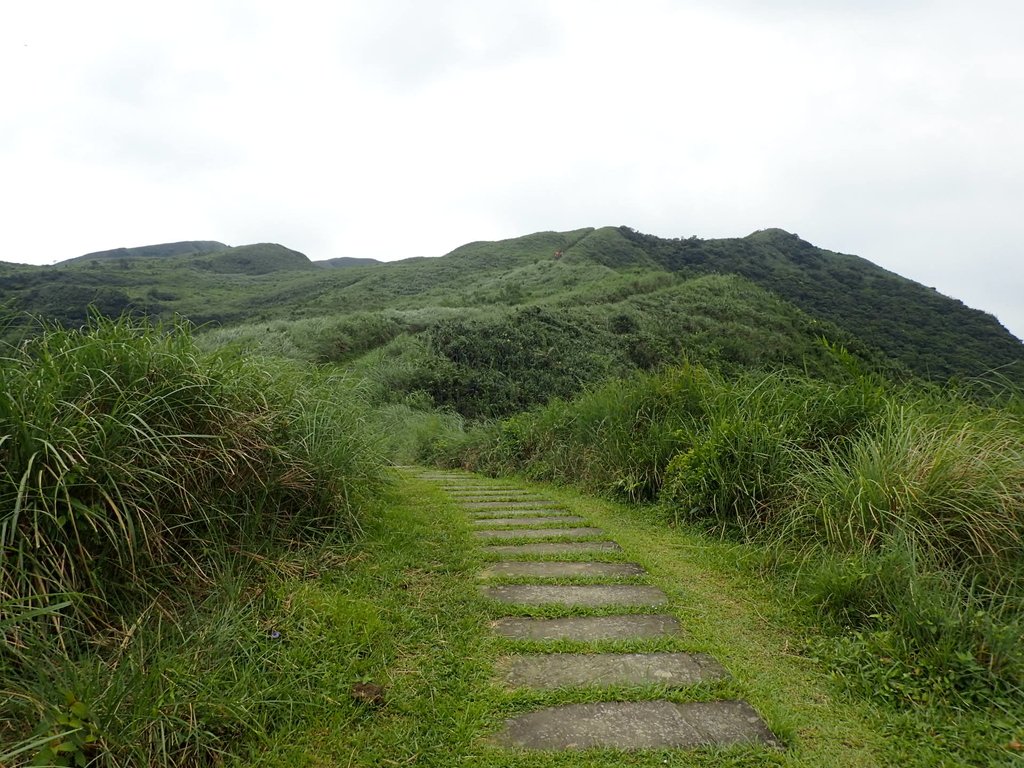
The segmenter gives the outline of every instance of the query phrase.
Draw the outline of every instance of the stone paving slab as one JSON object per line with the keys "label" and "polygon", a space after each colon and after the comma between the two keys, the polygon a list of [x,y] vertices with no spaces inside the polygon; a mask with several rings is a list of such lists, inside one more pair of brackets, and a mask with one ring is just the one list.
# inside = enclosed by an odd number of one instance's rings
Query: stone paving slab
{"label": "stone paving slab", "polygon": [[[486,509],[516,509],[527,508],[531,506],[535,506],[538,502],[531,500],[516,500],[514,501],[496,501],[468,502],[460,505],[467,509],[479,510]],[[544,502],[549,504],[552,502]]]}
{"label": "stone paving slab", "polygon": [[502,496],[484,497],[475,496],[459,497],[453,497],[464,509],[471,504],[479,504],[485,502],[505,501],[506,502],[521,502],[531,504],[540,507],[554,507],[558,505],[549,499],[543,499],[540,497],[526,497],[520,496],[512,497],[501,495]]}
{"label": "stone paving slab", "polygon": [[650,749],[684,749],[705,746],[727,746],[739,744],[759,744],[777,747],[779,743],[755,710],[745,701],[696,702],[681,704],[664,701],[606,702],[550,707],[509,719],[493,740],[497,745],[536,750],[553,750],[607,748],[627,750]]}
{"label": "stone paving slab", "polygon": [[513,585],[480,586],[480,590],[486,598],[503,603],[519,605],[555,605],[571,607],[632,606],[650,606],[663,604],[668,601],[665,593],[657,587],[637,585],[574,585],[521,584]]}
{"label": "stone paving slab", "polygon": [[491,510],[496,509],[500,511],[532,507],[541,507],[548,508],[553,507],[560,508],[564,508],[564,506],[553,500],[538,497],[536,498],[511,500],[497,502],[485,501],[463,502],[463,500],[456,500],[461,508],[472,511]]}
{"label": "stone paving slab", "polygon": [[495,517],[518,517],[566,515],[568,510],[549,507],[539,507],[537,508],[506,510],[508,509],[496,510],[482,510],[474,511],[469,513],[470,517],[476,519],[491,519]]}
{"label": "stone paving slab", "polygon": [[555,528],[547,529],[524,529],[478,530],[472,532],[474,537],[483,539],[490,538],[500,539],[515,538],[579,538],[605,534],[602,529],[591,527],[579,527],[562,529]]}
{"label": "stone paving slab", "polygon": [[558,653],[554,654],[537,654],[507,657],[499,661],[498,672],[504,683],[513,686],[540,689],[553,689],[571,686],[659,685],[679,687],[726,679],[729,675],[718,662],[706,654],[672,653],[631,653],[583,654]]}
{"label": "stone paving slab", "polygon": [[493,563],[479,573],[479,578],[492,578],[501,576],[545,578],[599,577],[625,577],[643,575],[647,571],[636,563],[574,562],[552,562],[506,561]]}
{"label": "stone paving slab", "polygon": [[681,632],[679,622],[674,616],[663,614],[627,614],[620,615],[593,617],[538,618],[524,617],[505,617],[492,622],[491,631],[498,636],[515,640],[554,640],[605,641],[661,638],[678,636]]}
{"label": "stone paving slab", "polygon": [[482,547],[481,551],[485,554],[500,556],[533,555],[563,555],[567,554],[621,551],[621,547],[616,542],[610,541],[590,541],[586,542],[557,542],[531,543],[511,545],[491,545]]}
{"label": "stone paving slab", "polygon": [[462,501],[472,501],[477,498],[482,502],[492,502],[496,499],[511,499],[534,498],[539,496],[530,490],[521,490],[517,488],[458,488],[446,492]]}
{"label": "stone paving slab", "polygon": [[586,518],[572,515],[553,515],[533,517],[525,516],[477,518],[472,521],[474,526],[483,528],[490,527],[515,527],[520,526],[525,527],[552,524],[582,523],[586,522]]}

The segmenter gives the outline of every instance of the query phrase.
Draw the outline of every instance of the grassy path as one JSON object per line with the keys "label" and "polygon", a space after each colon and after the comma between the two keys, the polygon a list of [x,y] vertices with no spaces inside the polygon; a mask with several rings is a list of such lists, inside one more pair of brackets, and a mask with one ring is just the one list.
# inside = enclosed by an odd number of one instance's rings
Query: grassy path
{"label": "grassy path", "polygon": [[[319,661],[324,686],[331,690],[332,707],[267,737],[236,765],[387,766],[712,766],[858,766],[914,764],[912,746],[891,741],[872,726],[863,709],[836,698],[826,671],[800,653],[800,637],[786,626],[783,613],[736,569],[737,549],[671,530],[660,522],[644,519],[642,511],[547,486],[530,486],[603,529],[622,546],[621,560],[641,563],[649,572],[649,582],[662,588],[671,598],[667,608],[684,626],[683,638],[644,644],[642,650],[680,650],[710,653],[728,669],[734,679],[714,684],[707,696],[729,695],[748,700],[788,746],[784,753],[751,748],[661,752],[511,753],[488,745],[486,739],[510,716],[534,707],[576,701],[580,693],[511,691],[492,682],[496,660],[510,650],[508,641],[490,636],[487,626],[498,610],[479,595],[477,573],[486,565],[473,540],[467,515],[437,484],[404,475],[395,485],[360,544],[350,552],[342,566],[316,579],[283,581],[280,624]],[[354,683],[383,686],[380,702],[353,695]],[[616,649],[635,650],[636,643]]]}

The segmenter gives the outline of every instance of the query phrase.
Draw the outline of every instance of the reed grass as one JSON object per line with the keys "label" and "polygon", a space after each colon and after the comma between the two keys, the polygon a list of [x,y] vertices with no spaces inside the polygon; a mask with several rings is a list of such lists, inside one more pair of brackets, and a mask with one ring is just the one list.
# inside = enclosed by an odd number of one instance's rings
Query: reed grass
{"label": "reed grass", "polygon": [[789,584],[797,603],[840,631],[855,632],[877,658],[899,659],[913,680],[894,694],[910,702],[937,683],[950,699],[1017,690],[1024,685],[1024,657],[1019,640],[1024,622],[1024,426],[1017,396],[1001,390],[999,401],[981,402],[978,386],[945,391],[921,385],[894,385],[858,369],[827,381],[787,372],[749,373],[731,376],[689,365],[606,384],[570,402],[560,401],[447,441],[461,447],[445,461],[495,473],[517,472],[534,478],[574,484],[634,501],[655,500],[669,524],[691,523],[761,545],[764,556],[759,568],[771,580]]}
{"label": "reed grass", "polygon": [[[214,610],[204,603],[227,574],[240,573],[295,541],[327,536],[351,539],[359,530],[361,510],[385,482],[379,444],[358,389],[343,377],[304,369],[294,364],[198,350],[186,325],[161,326],[96,317],[81,330],[48,329],[0,356],[0,696],[0,740],[34,746],[0,762],[35,754],[44,761],[91,760],[112,754],[108,742],[139,743],[138,763],[189,764],[200,753],[208,760],[218,738],[249,728],[277,695],[228,682],[222,675],[257,666],[261,646],[229,600]],[[153,721],[141,729],[125,723],[131,719]],[[39,725],[33,737],[23,730],[34,720]]]}

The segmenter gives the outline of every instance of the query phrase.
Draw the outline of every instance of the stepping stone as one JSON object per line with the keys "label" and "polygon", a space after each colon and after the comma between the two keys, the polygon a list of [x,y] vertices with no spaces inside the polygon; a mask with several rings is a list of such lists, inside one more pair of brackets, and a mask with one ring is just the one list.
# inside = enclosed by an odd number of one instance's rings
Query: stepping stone
{"label": "stepping stone", "polygon": [[621,547],[616,542],[608,541],[590,541],[588,542],[567,542],[533,543],[510,545],[496,545],[484,546],[481,550],[486,554],[500,556],[531,555],[566,554],[621,551]]}
{"label": "stepping stone", "polygon": [[488,496],[481,496],[477,493],[472,496],[457,496],[453,493],[451,497],[461,504],[465,505],[470,504],[481,504],[487,502],[528,502],[531,504],[554,504],[554,502],[548,501],[538,496],[523,496],[508,494],[496,494]]}
{"label": "stepping stone", "polygon": [[590,527],[579,527],[580,528],[557,529],[559,528],[543,529],[486,530],[473,531],[473,536],[477,538],[496,538],[500,539],[515,538],[579,538],[591,536],[603,535],[604,531],[598,528]]}
{"label": "stepping stone", "polygon": [[645,569],[635,563],[571,562],[498,562],[492,564],[478,575],[482,578],[491,578],[499,576],[546,578],[577,577],[624,577],[641,575],[646,573]]}
{"label": "stepping stone", "polygon": [[568,515],[549,515],[551,516],[531,517],[525,516],[497,518],[480,518],[472,520],[474,525],[480,527],[507,527],[539,525],[557,523],[561,524],[572,523],[581,523],[586,521],[584,517]]}
{"label": "stepping stone", "polygon": [[[462,504],[462,506],[468,509],[478,510],[493,509],[518,509],[529,508],[538,504],[538,501],[493,501],[475,502]],[[553,502],[539,502],[542,503],[550,504]]]}
{"label": "stepping stone", "polygon": [[547,605],[596,607],[613,605],[622,606],[649,606],[665,604],[667,597],[661,589],[649,586],[631,585],[569,585],[527,584],[516,585],[481,586],[480,590],[486,598],[503,603],[519,605]]}
{"label": "stepping stone", "polygon": [[541,515],[547,516],[560,515],[565,515],[567,511],[564,509],[548,508],[540,507],[541,508],[521,509],[516,509],[510,510],[506,509],[484,510],[473,511],[469,513],[472,518],[477,519],[492,519],[496,517],[525,517]]}
{"label": "stepping stone", "polygon": [[461,489],[453,489],[448,491],[451,495],[461,497],[459,498],[479,496],[484,500],[490,500],[490,497],[513,497],[536,496],[534,492],[525,490],[510,488],[506,489],[502,488],[483,488],[475,489],[471,488]]}
{"label": "stepping stone", "polygon": [[678,636],[681,632],[680,624],[674,616],[663,614],[627,614],[620,615],[593,617],[538,618],[524,617],[505,617],[492,622],[491,631],[498,636],[515,640],[549,640],[604,641],[663,638]]}
{"label": "stepping stone", "polygon": [[472,510],[493,510],[516,509],[534,507],[555,507],[564,508],[564,506],[550,499],[538,498],[532,498],[528,499],[496,500],[489,500],[469,502],[458,501],[459,506],[465,509]]}
{"label": "stepping stone", "polygon": [[449,483],[448,492],[455,494],[479,494],[483,495],[502,494],[522,495],[535,493],[533,491],[522,488],[507,486],[485,485],[469,485],[461,484],[453,486]]}
{"label": "stepping stone", "polygon": [[677,704],[666,701],[607,702],[567,705],[543,709],[506,720],[505,728],[494,737],[494,743],[502,746],[541,750],[604,748],[628,750],[649,749],[681,749],[705,746],[728,746],[740,744],[757,744],[775,747],[781,746],[757,712],[745,701],[723,701]]}
{"label": "stepping stone", "polygon": [[673,687],[685,687],[699,683],[727,679],[728,673],[718,662],[706,654],[668,653],[631,654],[627,653],[587,654],[556,653],[507,657],[499,662],[498,669],[503,680],[507,685],[540,689],[553,689],[570,686],[661,685]]}

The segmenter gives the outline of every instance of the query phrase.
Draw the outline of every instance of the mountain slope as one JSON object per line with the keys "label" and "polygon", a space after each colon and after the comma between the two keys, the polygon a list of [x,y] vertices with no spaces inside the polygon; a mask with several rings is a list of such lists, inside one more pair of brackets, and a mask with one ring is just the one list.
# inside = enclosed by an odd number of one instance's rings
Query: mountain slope
{"label": "mountain slope", "polygon": [[120,248],[90,253],[68,260],[63,263],[97,260],[136,258],[165,257],[211,253],[228,249],[229,246],[217,241],[183,241],[179,242],[128,248]]}
{"label": "mountain slope", "polygon": [[214,253],[196,261],[197,266],[222,274],[262,275],[284,271],[317,269],[306,255],[275,243],[261,243],[230,248]]}
{"label": "mountain slope", "polygon": [[[344,268],[309,261],[305,255],[271,243],[232,248],[207,241],[112,251],[43,268],[0,263],[0,302],[15,310],[30,311],[67,324],[82,323],[89,301],[109,315],[125,311],[161,317],[183,315],[203,325],[266,327],[271,321],[314,322],[292,346],[316,349],[313,358],[342,359],[387,343],[398,335],[427,333],[452,312],[464,318],[504,315],[516,308],[536,307],[573,314],[573,322],[611,322],[613,313],[585,308],[605,307],[709,275],[733,275],[779,297],[833,331],[821,334],[867,350],[877,349],[902,366],[926,378],[973,377],[1024,359],[1024,346],[990,316],[860,258],[824,250],[781,230],[764,230],[739,239],[668,239],[642,234],[623,226],[560,232],[541,232],[500,241],[468,243],[439,258],[414,258],[392,263],[338,261]],[[685,351],[698,327],[706,327],[698,347],[710,349],[710,333],[720,334],[719,350],[742,349],[732,357],[749,360],[750,333],[727,321],[731,303],[725,293],[704,305],[680,304],[670,295],[635,303],[627,314],[657,339],[653,365],[672,351]],[[791,352],[779,356],[766,349],[762,361],[793,359],[792,344],[778,341]],[[675,307],[691,314],[686,323],[665,320]],[[377,320],[349,322],[346,318],[363,318],[377,312]],[[223,246],[211,253],[196,253],[212,245]],[[715,283],[715,290],[726,291],[726,283]],[[187,244],[191,252],[172,255]]]}
{"label": "mountain slope", "polygon": [[[719,240],[668,240],[621,229],[622,235],[667,270],[688,276],[716,271],[739,274],[789,300],[813,316],[836,323],[926,377],[940,380],[959,375],[976,375],[1021,360],[1024,347],[990,315],[884,269],[863,258],[820,249],[790,233],[777,229],[762,230],[743,238]],[[956,349],[955,360],[943,350]]]}

